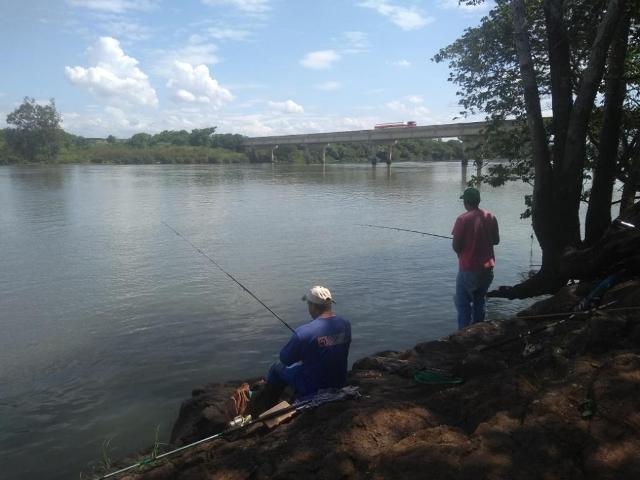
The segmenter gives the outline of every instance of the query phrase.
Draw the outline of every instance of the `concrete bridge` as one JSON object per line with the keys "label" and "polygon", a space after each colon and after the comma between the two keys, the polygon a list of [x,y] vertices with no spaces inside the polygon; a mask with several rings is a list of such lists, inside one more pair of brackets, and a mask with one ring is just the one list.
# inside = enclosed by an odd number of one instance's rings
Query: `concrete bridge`
{"label": "concrete bridge", "polygon": [[[305,134],[259,137],[251,137],[244,140],[245,147],[254,151],[258,149],[270,149],[272,161],[275,161],[277,148],[281,145],[300,145],[310,147],[321,147],[323,164],[325,160],[326,148],[333,143],[365,143],[373,145],[389,145],[389,155],[386,163],[391,164],[393,153],[393,145],[400,140],[417,139],[451,138],[455,137],[479,140],[490,123],[482,121],[474,122],[408,127],[385,128],[366,130]],[[507,120],[502,122],[501,127],[507,129],[512,128],[513,121]]]}

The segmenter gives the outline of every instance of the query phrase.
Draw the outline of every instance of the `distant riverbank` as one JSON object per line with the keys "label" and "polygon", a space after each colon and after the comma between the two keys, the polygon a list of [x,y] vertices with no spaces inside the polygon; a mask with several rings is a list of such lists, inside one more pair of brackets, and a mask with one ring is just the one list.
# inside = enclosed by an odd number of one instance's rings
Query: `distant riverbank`
{"label": "distant riverbank", "polygon": [[[244,149],[243,136],[235,134],[214,134],[196,130],[190,132],[164,132],[154,135],[139,133],[128,139],[117,139],[112,136],[105,139],[76,136],[60,130],[55,143],[47,152],[36,150],[29,155],[12,146],[8,129],[0,130],[0,165],[23,164],[218,164],[257,163],[314,164],[323,163],[322,149],[291,145],[283,145],[272,148]],[[450,161],[466,158],[462,142],[458,140],[443,141],[428,139],[402,140],[393,146],[393,162],[422,161]],[[367,163],[388,161],[389,145],[370,145],[362,143],[331,144],[325,151],[324,162],[329,163]]]}

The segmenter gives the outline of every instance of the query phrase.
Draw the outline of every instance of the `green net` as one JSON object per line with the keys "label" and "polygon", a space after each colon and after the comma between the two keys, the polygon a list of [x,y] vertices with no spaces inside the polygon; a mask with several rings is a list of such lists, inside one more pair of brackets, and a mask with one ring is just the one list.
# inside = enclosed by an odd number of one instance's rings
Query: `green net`
{"label": "green net", "polygon": [[464,382],[463,378],[456,377],[433,371],[424,369],[418,371],[414,374],[414,378],[417,383],[424,384],[459,384]]}

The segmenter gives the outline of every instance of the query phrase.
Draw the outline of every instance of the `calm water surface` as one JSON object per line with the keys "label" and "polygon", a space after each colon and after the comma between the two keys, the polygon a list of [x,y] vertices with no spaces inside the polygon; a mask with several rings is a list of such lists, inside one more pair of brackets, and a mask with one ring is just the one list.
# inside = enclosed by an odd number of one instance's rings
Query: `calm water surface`
{"label": "calm water surface", "polygon": [[[263,374],[289,336],[288,329],[161,222],[167,222],[209,254],[294,327],[307,320],[306,306],[300,299],[308,285],[324,284],[333,290],[339,312],[351,320],[353,327],[352,361],[380,350],[409,348],[420,341],[439,338],[453,331],[456,324],[453,302],[456,260],[448,240],[394,231],[365,228],[357,224],[379,224],[449,235],[455,218],[463,209],[458,197],[464,186],[459,163],[395,164],[390,168],[365,165],[294,166],[114,166],[0,167],[0,477],[14,479],[79,478],[79,472],[101,459],[103,442],[108,439],[113,459],[152,444],[157,426],[166,439],[181,402],[198,384]],[[483,206],[496,214],[500,223],[502,243],[497,249],[498,264],[494,285],[516,283],[530,268],[531,223],[519,218],[528,186],[514,184],[498,189],[483,187]],[[488,317],[498,320],[517,311],[524,304],[491,299]]]}

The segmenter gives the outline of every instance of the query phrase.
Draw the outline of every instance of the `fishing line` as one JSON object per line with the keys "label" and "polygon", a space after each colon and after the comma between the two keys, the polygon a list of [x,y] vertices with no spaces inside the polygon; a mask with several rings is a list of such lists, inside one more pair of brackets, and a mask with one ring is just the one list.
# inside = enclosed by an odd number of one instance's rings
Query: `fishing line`
{"label": "fishing line", "polygon": [[160,222],[174,232],[178,236],[180,237],[190,245],[198,252],[206,258],[219,269],[228,277],[264,307],[276,318],[291,331],[295,334],[295,330],[290,326],[268,306],[239,281],[232,275],[228,272],[211,257],[185,237],[179,232],[164,221]]}
{"label": "fishing line", "polygon": [[366,224],[357,224],[357,226],[376,228],[385,229],[408,232],[413,233],[447,239],[452,239],[454,237],[441,235],[425,232],[414,230],[392,227],[376,225]]}

